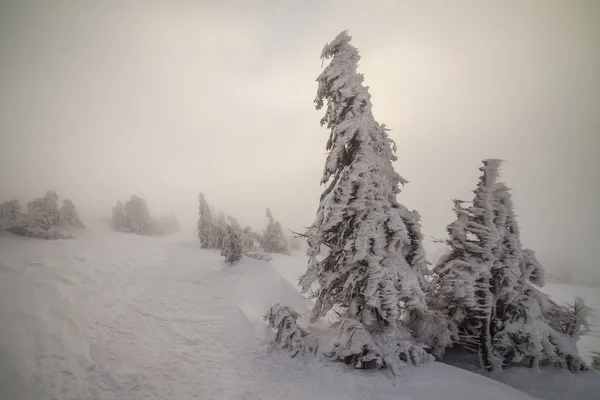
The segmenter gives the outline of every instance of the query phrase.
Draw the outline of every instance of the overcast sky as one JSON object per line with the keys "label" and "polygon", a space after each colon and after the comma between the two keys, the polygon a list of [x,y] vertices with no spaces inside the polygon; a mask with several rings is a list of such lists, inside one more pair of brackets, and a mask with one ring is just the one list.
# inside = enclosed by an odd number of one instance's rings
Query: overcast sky
{"label": "overcast sky", "polygon": [[117,199],[127,199],[133,192],[146,198],[154,213],[175,209],[180,218],[192,222],[196,217],[197,193],[202,190],[214,206],[261,230],[265,223],[264,210],[268,205],[287,228],[298,229],[311,224],[316,211],[328,132],[318,124],[323,112],[314,110],[315,80],[321,70],[320,51],[338,32],[348,29],[363,57],[360,67],[372,95],[376,120],[387,125],[399,148],[397,171],[409,181],[398,200],[422,213],[424,234],[444,238],[446,225],[453,219],[451,198],[472,199],[482,158],[504,158],[503,179],[512,189],[525,245],[536,250],[540,259],[551,269],[559,264],[600,272],[598,260],[600,213],[600,2],[594,0],[484,1],[174,1],[168,2],[0,1],[0,199],[29,199],[51,189],[71,198],[82,210],[104,211],[107,216]]}

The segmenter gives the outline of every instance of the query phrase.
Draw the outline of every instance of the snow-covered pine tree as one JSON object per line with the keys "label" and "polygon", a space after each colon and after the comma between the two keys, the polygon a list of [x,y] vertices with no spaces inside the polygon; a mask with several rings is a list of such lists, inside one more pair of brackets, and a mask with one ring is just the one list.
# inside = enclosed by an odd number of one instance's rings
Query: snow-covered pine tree
{"label": "snow-covered pine tree", "polygon": [[261,244],[264,250],[264,251],[272,253],[289,254],[288,245],[283,233],[283,230],[279,221],[275,220],[269,208],[267,208],[266,212],[266,216],[268,219],[268,223],[263,234],[262,240]]}
{"label": "snow-covered pine tree", "polygon": [[156,230],[146,202],[144,199],[133,194],[130,199],[124,204],[124,208],[128,224],[129,232],[141,235],[156,235]]}
{"label": "snow-covered pine tree", "polygon": [[225,257],[226,263],[232,265],[236,263],[241,259],[242,253],[242,243],[238,233],[232,226],[227,226],[225,229],[225,238],[221,255]]}
{"label": "snow-covered pine tree", "polygon": [[60,224],[65,227],[70,228],[75,228],[84,229],[86,228],[85,224],[81,220],[77,210],[73,202],[69,199],[65,199],[59,211],[60,217]]}
{"label": "snow-covered pine tree", "polygon": [[483,173],[477,186],[472,206],[464,208],[459,201],[455,201],[454,210],[458,218],[447,227],[450,251],[439,260],[434,270],[436,291],[432,297],[436,303],[436,308],[444,310],[451,322],[455,324],[455,331],[458,331],[459,342],[466,347],[478,352],[482,366],[486,369],[493,369],[496,364],[492,353],[490,329],[493,315],[494,300],[490,285],[495,258],[501,239],[495,224],[494,201],[494,193],[500,160],[491,159],[482,161],[484,165],[480,169]]}
{"label": "snow-covered pine tree", "polygon": [[584,309],[580,304],[568,309],[553,302],[532,284],[543,285],[544,271],[531,250],[523,249],[509,189],[502,183],[496,182],[499,164],[498,160],[486,160],[482,169],[484,173],[478,186],[472,207],[464,208],[456,200],[455,209],[458,219],[448,226],[450,252],[440,259],[435,269],[435,291],[431,297],[432,308],[443,312],[454,327],[450,331],[458,332],[458,338],[454,335],[454,340],[478,352],[483,367],[487,369],[499,368],[507,365],[528,363],[533,368],[542,363],[555,365],[575,371],[587,368],[577,353],[576,342],[586,323]]}
{"label": "snow-covered pine tree", "polygon": [[[311,293],[316,300],[310,320],[315,321],[335,307],[344,319],[353,323],[340,324],[341,332],[339,348],[357,350],[353,361],[358,369],[366,365],[386,365],[396,372],[398,367],[406,362],[416,364],[428,361],[432,358],[414,340],[406,328],[402,319],[403,314],[417,314],[427,309],[424,290],[427,267],[423,249],[418,215],[397,202],[396,196],[400,191],[399,185],[407,182],[393,169],[395,145],[388,137],[385,127],[376,122],[373,116],[370,95],[363,83],[363,76],[357,72],[357,64],[360,58],[357,49],[350,44],[351,37],[344,31],[322,50],[322,59],[332,59],[318,79],[316,108],[321,109],[327,101],[327,109],[321,123],[331,130],[326,148],[329,152],[321,182],[329,185],[322,194],[315,222],[307,231],[309,266],[299,283],[304,293]],[[322,260],[318,257],[323,246],[330,248],[329,255]],[[367,333],[359,336],[348,335],[352,331]],[[347,343],[353,337],[360,342]],[[344,359],[351,355],[344,351]],[[313,290],[315,282],[319,287]]]}
{"label": "snow-covered pine tree", "polygon": [[199,193],[199,211],[198,232],[201,248],[208,249],[215,248],[214,245],[215,240],[214,237],[215,225],[213,219],[213,214],[211,209],[203,193]]}
{"label": "snow-covered pine tree", "polygon": [[[222,250],[224,248],[227,235],[227,225],[226,218],[223,212],[220,212],[216,218],[216,222],[213,227],[213,233],[212,237],[213,241],[212,248],[218,249]],[[215,211],[213,208],[213,215],[217,213]]]}

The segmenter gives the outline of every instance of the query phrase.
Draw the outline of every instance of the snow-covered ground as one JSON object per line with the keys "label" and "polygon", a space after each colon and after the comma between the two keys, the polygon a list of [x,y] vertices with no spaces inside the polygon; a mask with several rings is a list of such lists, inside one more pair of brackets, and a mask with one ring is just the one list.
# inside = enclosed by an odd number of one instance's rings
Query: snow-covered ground
{"label": "snow-covered ground", "polygon": [[[0,235],[0,399],[284,399],[527,399],[531,397],[506,385],[470,372],[441,363],[406,369],[396,381],[382,371],[361,372],[349,370],[346,366],[317,360],[295,360],[268,350],[264,342],[271,336],[261,316],[268,306],[277,301],[303,311],[311,305],[298,294],[295,280],[307,265],[303,255],[275,256],[272,264],[245,258],[234,267],[225,266],[218,252],[201,250],[193,236],[180,235],[155,238],[90,229],[74,240],[47,241]],[[577,379],[600,381],[592,372]],[[577,294],[594,303],[576,287]],[[598,346],[589,341],[590,349]]]}

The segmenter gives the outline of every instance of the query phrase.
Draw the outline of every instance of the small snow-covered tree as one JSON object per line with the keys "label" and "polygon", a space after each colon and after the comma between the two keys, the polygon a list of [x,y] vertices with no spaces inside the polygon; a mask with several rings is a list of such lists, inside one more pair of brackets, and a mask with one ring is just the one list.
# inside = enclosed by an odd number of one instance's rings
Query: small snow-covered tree
{"label": "small snow-covered tree", "polygon": [[150,236],[159,234],[160,231],[155,224],[155,221],[150,214],[146,201],[142,198],[133,194],[128,201],[123,204],[120,200],[113,209],[111,224],[116,231]]}
{"label": "small snow-covered tree", "polygon": [[11,200],[0,203],[0,231],[7,230],[21,223],[23,216],[20,212],[20,205],[18,200]]}
{"label": "small snow-covered tree", "polygon": [[253,231],[250,226],[246,226],[242,232],[243,248],[245,252],[253,252],[257,251],[260,245],[261,235]]}
{"label": "small snow-covered tree", "polygon": [[[321,121],[331,131],[327,146],[328,154],[321,183],[329,185],[322,194],[315,221],[307,231],[309,265],[300,282],[304,293],[309,293],[316,299],[311,318],[313,322],[335,307],[341,317],[354,322],[340,325],[340,348],[358,352],[352,362],[357,366],[368,364],[374,359],[373,351],[362,354],[362,348],[370,346],[378,352],[386,366],[395,371],[401,364],[425,362],[430,358],[408,332],[402,319],[405,314],[419,314],[427,309],[425,293],[427,267],[423,249],[418,215],[397,202],[396,196],[400,191],[399,185],[407,182],[393,169],[395,145],[388,136],[385,127],[376,122],[373,116],[370,95],[363,83],[363,76],[357,72],[357,65],[360,58],[357,49],[350,44],[350,36],[343,32],[323,49],[322,58],[332,60],[318,78],[316,106],[319,110],[327,103],[325,115]],[[322,245],[329,248],[329,253],[323,260],[319,257]],[[352,331],[363,332],[360,336],[352,335]],[[351,337],[360,340],[350,343]],[[344,357],[350,356],[346,350]]]}
{"label": "small snow-covered tree", "polygon": [[58,195],[52,191],[48,191],[43,198],[38,198],[28,203],[26,213],[21,213],[18,201],[14,201],[3,203],[0,207],[2,209],[0,219],[0,227],[17,235],[37,238],[42,239],[53,239],[72,238],[71,234],[60,225],[60,214],[57,203],[58,199]]}
{"label": "small snow-covered tree", "polygon": [[146,202],[144,199],[133,194],[130,199],[124,205],[125,213],[127,217],[129,232],[144,235],[152,235],[156,234],[156,227],[155,227]]}
{"label": "small snow-covered tree", "polygon": [[28,209],[27,213],[28,217],[35,221],[42,226],[48,228],[54,226],[59,226],[60,222],[60,213],[58,205],[58,195],[53,191],[47,191],[44,197],[36,199],[28,203],[27,207]]}
{"label": "small snow-covered tree", "polygon": [[279,221],[275,220],[270,210],[267,207],[266,214],[268,219],[268,223],[266,228],[263,234],[262,241],[261,245],[266,252],[285,254],[289,254],[288,245],[283,233],[283,230]]}
{"label": "small snow-covered tree", "polygon": [[81,220],[77,210],[73,202],[69,199],[65,199],[59,211],[60,217],[60,224],[65,227],[72,228],[77,228],[84,229],[86,228],[85,224]]}
{"label": "small snow-covered tree", "polygon": [[223,247],[221,255],[225,257],[226,263],[232,265],[236,263],[241,259],[242,253],[242,243],[237,231],[230,226],[225,227],[225,238]]}
{"label": "small snow-covered tree", "polygon": [[214,237],[215,229],[215,225],[213,219],[213,214],[211,209],[203,193],[199,193],[199,211],[198,232],[201,248],[208,249],[215,248],[215,241]]}

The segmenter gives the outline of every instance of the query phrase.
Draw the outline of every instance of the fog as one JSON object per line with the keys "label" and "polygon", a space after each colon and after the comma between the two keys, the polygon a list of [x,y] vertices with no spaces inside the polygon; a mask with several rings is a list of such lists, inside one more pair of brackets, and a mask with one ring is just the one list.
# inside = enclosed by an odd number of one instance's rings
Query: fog
{"label": "fog", "polygon": [[442,239],[453,216],[451,198],[471,199],[482,158],[504,158],[503,179],[513,190],[524,245],[535,250],[547,269],[567,266],[586,276],[600,277],[597,257],[600,193],[600,20],[600,3],[593,1],[389,1],[385,2],[333,1],[280,2],[243,0],[214,2],[93,2],[0,1],[0,199],[30,199],[52,189],[69,198],[84,212],[109,215],[112,205],[135,194],[145,197],[153,213],[174,210],[183,224],[195,223],[198,192],[202,191],[216,208],[260,229],[265,225],[264,210],[268,206],[285,227],[297,230],[312,223],[322,188],[320,184],[328,132],[318,124],[323,113],[313,106],[322,46],[347,28],[362,54],[361,70],[371,91],[376,119],[393,130],[389,133],[398,145],[397,171],[409,181],[398,200],[422,214],[424,234]]}

